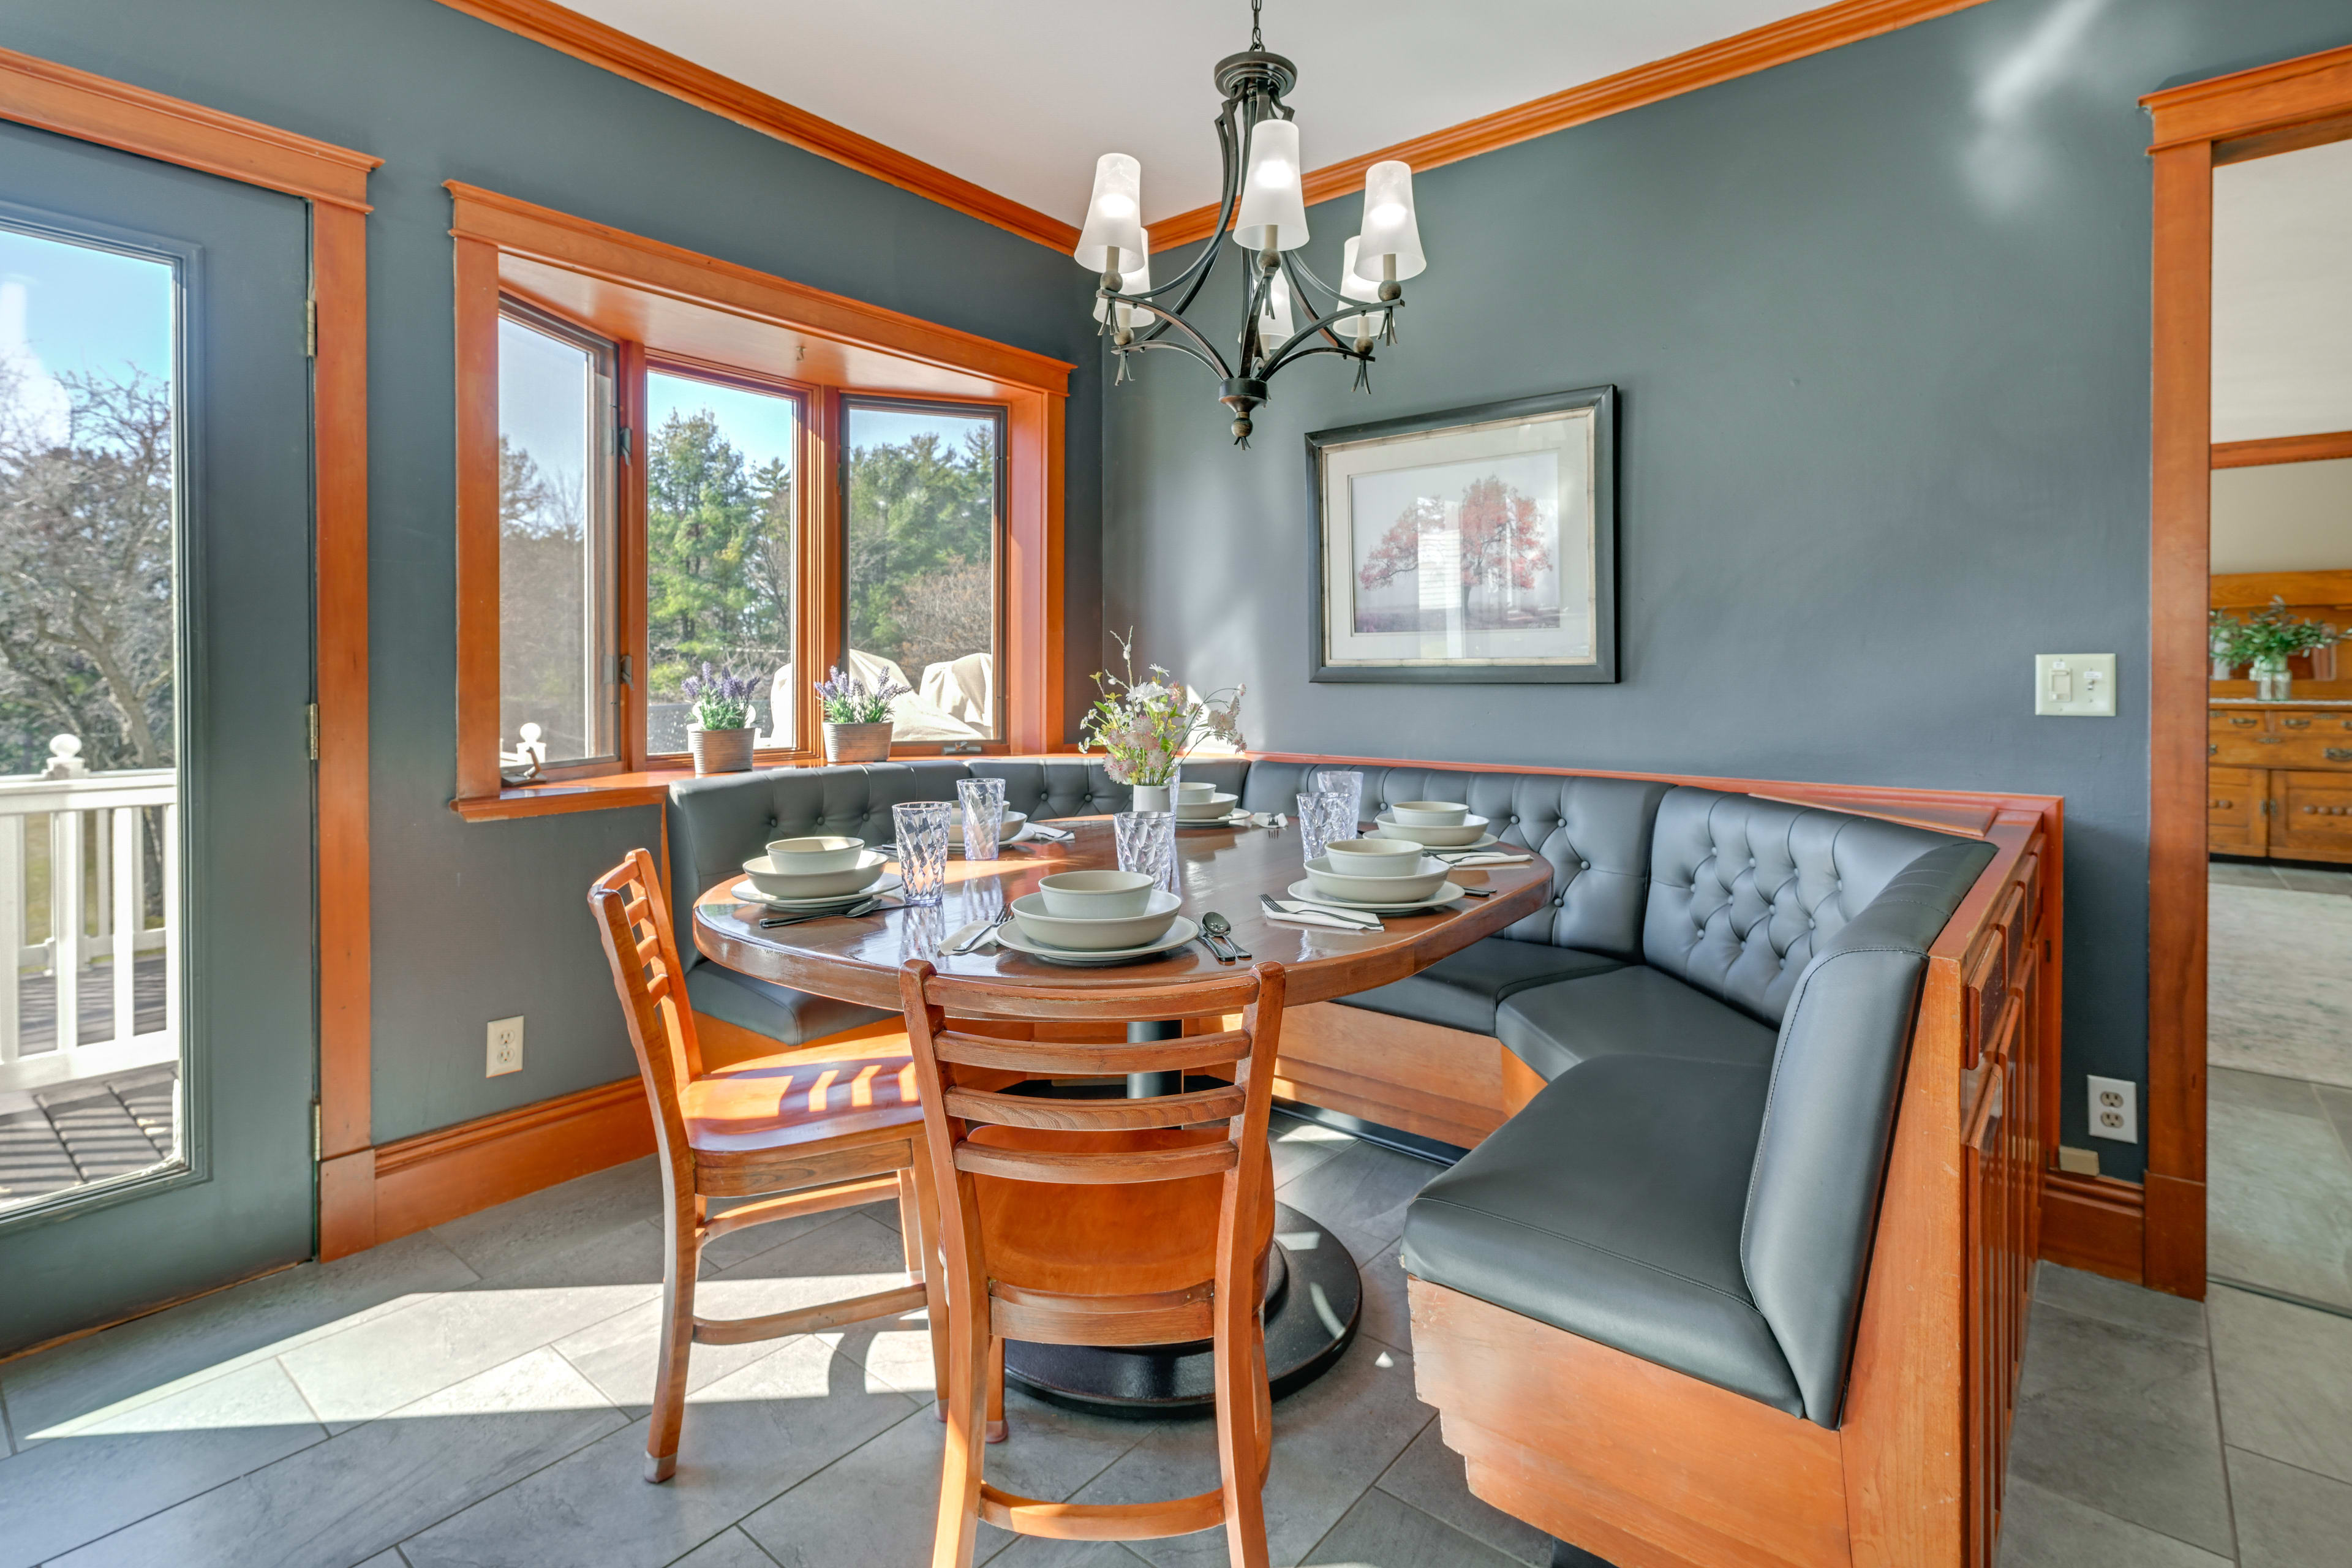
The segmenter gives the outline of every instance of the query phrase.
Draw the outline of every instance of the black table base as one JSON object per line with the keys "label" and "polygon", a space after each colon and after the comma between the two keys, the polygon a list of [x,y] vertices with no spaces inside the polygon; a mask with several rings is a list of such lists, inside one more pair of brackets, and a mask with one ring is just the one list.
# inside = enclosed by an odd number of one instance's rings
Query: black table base
{"label": "black table base", "polygon": [[[1277,1400],[1328,1371],[1352,1339],[1360,1315],[1361,1287],[1355,1261],[1338,1237],[1287,1205],[1276,1203],[1264,1314],[1270,1394]],[[1111,1415],[1150,1419],[1187,1412],[1206,1413],[1214,1402],[1212,1342],[1204,1340],[1183,1344],[1132,1347],[1068,1346],[1007,1341],[1005,1350],[1006,1380],[1049,1402]],[[1181,1092],[1181,1075],[1171,1072],[1130,1074],[1125,1090],[1130,1098]],[[1174,1038],[1181,1032],[1176,1021],[1145,1021],[1127,1026],[1131,1042]]]}

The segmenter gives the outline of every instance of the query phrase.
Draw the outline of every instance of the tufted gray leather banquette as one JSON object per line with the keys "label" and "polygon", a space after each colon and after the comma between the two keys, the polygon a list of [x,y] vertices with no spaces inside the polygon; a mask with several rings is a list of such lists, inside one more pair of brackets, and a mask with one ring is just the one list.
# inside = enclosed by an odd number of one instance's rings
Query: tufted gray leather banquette
{"label": "tufted gray leather banquette", "polygon": [[[1860,816],[1705,789],[1611,777],[1365,767],[1367,807],[1418,798],[1464,799],[1506,843],[1529,848],[1552,867],[1551,900],[1544,910],[1405,980],[1345,999],[1345,1005],[1496,1038],[1548,1082],[1543,1091],[1451,1169],[1434,1177],[1408,1208],[1402,1256],[1409,1273],[1831,1426],[1836,1424],[1926,952],[1993,854],[1985,843]],[[732,775],[673,785],[668,811],[674,885],[699,892],[775,837],[828,831],[887,839],[893,803],[949,798],[966,772],[1005,777],[1009,805],[1040,819],[1124,810],[1130,795],[1086,758],[919,763]],[[698,1009],[790,1044],[886,1016],[744,978],[688,955],[688,989]],[[1187,777],[1213,779],[1255,811],[1293,810],[1305,764],[1237,761],[1187,764]]]}

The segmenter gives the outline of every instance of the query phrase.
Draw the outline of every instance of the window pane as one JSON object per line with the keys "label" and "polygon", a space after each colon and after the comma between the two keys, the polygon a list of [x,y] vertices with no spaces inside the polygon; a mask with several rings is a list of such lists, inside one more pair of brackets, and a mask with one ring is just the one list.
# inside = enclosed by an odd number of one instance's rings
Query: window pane
{"label": "window pane", "polygon": [[171,262],[0,226],[0,1213],[159,1165],[180,1155],[178,1008],[170,994],[180,913],[165,895],[177,883],[176,650],[179,633],[175,275]]}
{"label": "window pane", "polygon": [[793,666],[796,604],[795,455],[800,410],[798,399],[656,371],[647,376],[647,745],[655,753],[686,751],[688,703],[681,682],[705,665],[756,681],[759,689],[753,718],[762,747],[793,745],[795,688]]}
{"label": "window pane", "polygon": [[894,740],[922,742],[999,738],[996,584],[1002,433],[998,416],[852,402],[847,406],[847,619],[850,668],[870,683],[882,679],[914,689],[896,705]]}
{"label": "window pane", "polygon": [[609,533],[610,361],[604,347],[503,316],[499,324],[500,485],[500,763],[506,768],[523,763],[524,725],[535,725],[543,762],[556,764],[614,756]]}

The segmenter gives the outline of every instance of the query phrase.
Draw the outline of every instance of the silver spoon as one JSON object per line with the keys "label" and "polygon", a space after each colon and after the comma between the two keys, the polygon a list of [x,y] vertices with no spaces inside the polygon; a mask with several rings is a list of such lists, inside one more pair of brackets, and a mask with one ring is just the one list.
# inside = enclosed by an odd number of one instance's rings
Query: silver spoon
{"label": "silver spoon", "polygon": [[1225,917],[1219,912],[1212,910],[1202,914],[1200,923],[1202,931],[1225,945],[1236,960],[1246,960],[1252,957],[1251,953],[1241,946],[1232,934],[1232,926]]}

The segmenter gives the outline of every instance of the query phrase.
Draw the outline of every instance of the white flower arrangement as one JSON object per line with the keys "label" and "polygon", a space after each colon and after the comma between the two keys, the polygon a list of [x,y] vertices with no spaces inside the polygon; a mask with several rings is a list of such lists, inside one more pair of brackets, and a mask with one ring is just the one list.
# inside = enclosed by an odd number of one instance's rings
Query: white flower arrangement
{"label": "white flower arrangement", "polygon": [[1097,672],[1095,677],[1100,694],[1082,722],[1081,752],[1099,747],[1107,755],[1106,771],[1114,783],[1162,786],[1173,781],[1184,754],[1202,741],[1212,738],[1241,744],[1237,713],[1246,688],[1236,686],[1197,698],[1164,667],[1147,666],[1148,679],[1134,679],[1130,634],[1119,640],[1124,675]]}

